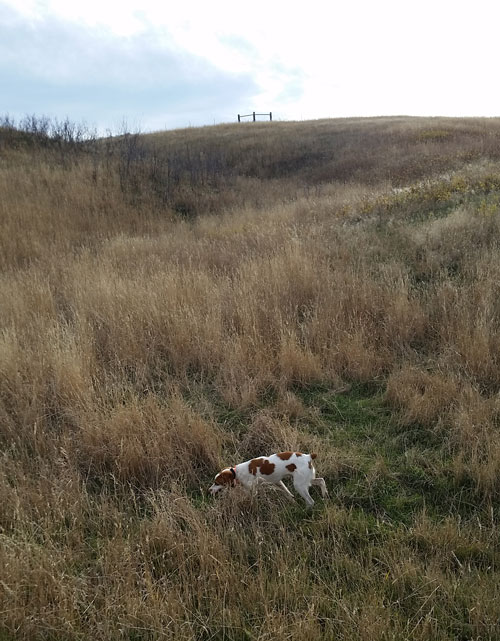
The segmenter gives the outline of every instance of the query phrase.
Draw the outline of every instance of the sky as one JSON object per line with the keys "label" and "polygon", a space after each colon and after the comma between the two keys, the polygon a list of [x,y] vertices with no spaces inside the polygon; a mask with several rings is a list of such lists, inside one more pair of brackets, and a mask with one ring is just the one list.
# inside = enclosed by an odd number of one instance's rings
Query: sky
{"label": "sky", "polygon": [[339,117],[391,115],[500,116],[500,84],[498,80],[500,2],[496,0],[341,0],[287,0],[252,0],[246,3],[233,0],[119,0],[0,0],[0,114],[19,120],[28,113],[85,123],[101,132],[119,132],[125,125],[128,130],[146,131],[235,122],[238,114],[273,111],[273,120],[302,120]]}

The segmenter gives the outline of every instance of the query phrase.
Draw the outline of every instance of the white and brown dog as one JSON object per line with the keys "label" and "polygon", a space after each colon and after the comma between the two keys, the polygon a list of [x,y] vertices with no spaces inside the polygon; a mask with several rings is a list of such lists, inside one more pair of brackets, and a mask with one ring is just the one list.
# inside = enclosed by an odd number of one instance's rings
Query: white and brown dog
{"label": "white and brown dog", "polygon": [[316,453],[308,454],[286,451],[266,457],[255,458],[232,467],[225,468],[217,474],[213,485],[208,489],[214,495],[225,487],[232,487],[238,484],[251,491],[261,482],[273,484],[285,491],[287,495],[293,499],[293,495],[283,483],[283,478],[292,477],[294,486],[297,491],[304,499],[309,507],[313,506],[314,502],[309,493],[309,489],[313,484],[320,487],[323,498],[328,496],[326,485],[323,478],[316,478],[314,465],[312,461],[317,457]]}

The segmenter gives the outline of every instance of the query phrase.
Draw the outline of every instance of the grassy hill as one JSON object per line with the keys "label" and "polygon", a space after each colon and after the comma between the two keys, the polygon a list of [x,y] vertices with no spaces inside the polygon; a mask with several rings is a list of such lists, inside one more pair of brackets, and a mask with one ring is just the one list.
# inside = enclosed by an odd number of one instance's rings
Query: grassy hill
{"label": "grassy hill", "polygon": [[[392,118],[254,123],[99,139],[73,128],[3,124],[0,141],[0,639],[53,640],[101,639],[252,640],[498,639],[500,591],[499,501],[500,497],[500,120]],[[308,511],[267,487],[254,502],[239,489],[212,500],[205,491],[220,467],[284,449],[318,452],[317,472],[326,479],[331,498]]]}

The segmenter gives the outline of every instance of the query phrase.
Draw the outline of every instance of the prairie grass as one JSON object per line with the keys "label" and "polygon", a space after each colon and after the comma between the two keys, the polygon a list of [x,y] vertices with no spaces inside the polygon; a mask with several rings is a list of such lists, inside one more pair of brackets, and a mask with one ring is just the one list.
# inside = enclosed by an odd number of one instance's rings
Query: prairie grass
{"label": "prairie grass", "polygon": [[[0,128],[0,582],[0,638],[10,639],[347,639],[493,639],[498,637],[500,452],[500,260],[500,121],[388,118],[226,126],[67,143]],[[267,487],[255,501],[237,489],[214,502],[205,490],[220,467],[284,448],[318,452],[318,472],[326,478],[331,498],[308,511]]]}

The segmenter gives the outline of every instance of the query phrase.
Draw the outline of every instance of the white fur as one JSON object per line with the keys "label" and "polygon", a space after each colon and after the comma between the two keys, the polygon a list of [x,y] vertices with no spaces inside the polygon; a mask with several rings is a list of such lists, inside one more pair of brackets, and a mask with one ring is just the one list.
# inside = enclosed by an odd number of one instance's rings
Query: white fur
{"label": "white fur", "polygon": [[[291,477],[296,490],[304,499],[309,507],[313,506],[314,502],[309,493],[309,488],[313,485],[319,485],[323,498],[328,496],[326,485],[323,478],[316,478],[314,466],[311,462],[315,455],[299,453],[292,453],[290,457],[284,460],[277,453],[267,457],[258,457],[223,470],[216,476],[214,484],[208,490],[214,495],[229,483],[217,482],[217,478],[223,475],[221,480],[229,478],[228,471],[233,476],[234,482],[228,485],[239,483],[248,490],[253,490],[260,483],[269,483],[280,487],[289,497],[294,498],[292,493],[288,489],[283,482],[284,478]],[[261,466],[267,464],[273,464],[275,469],[270,473],[261,473]],[[261,465],[257,468],[255,462],[261,459]],[[293,465],[297,466],[291,471],[287,466]],[[255,474],[251,473],[253,468]]]}

